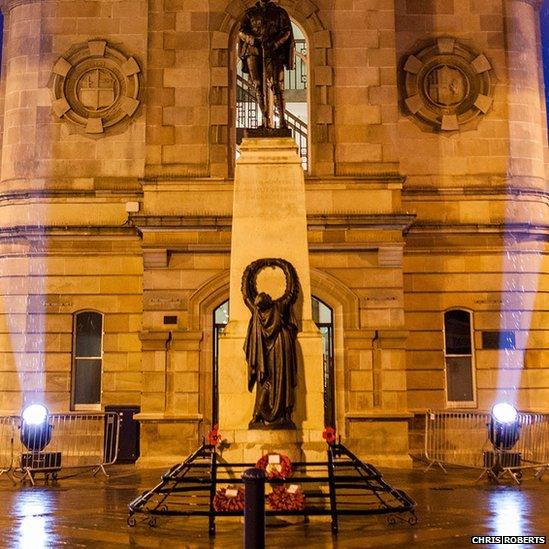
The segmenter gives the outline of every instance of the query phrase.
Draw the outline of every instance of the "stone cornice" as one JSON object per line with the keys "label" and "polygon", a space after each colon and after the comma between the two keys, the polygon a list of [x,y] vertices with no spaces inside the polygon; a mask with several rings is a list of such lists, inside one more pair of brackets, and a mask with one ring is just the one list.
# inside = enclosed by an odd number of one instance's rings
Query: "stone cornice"
{"label": "stone cornice", "polygon": [[444,187],[414,185],[403,188],[402,195],[404,200],[409,197],[421,196],[438,197],[442,199],[448,197],[456,197],[461,198],[465,197],[486,196],[496,196],[511,197],[526,196],[530,197],[535,196],[544,199],[549,199],[549,193],[541,188],[524,186],[495,185],[493,186],[471,185]]}
{"label": "stone cornice", "polygon": [[[392,214],[388,213],[372,214],[331,214],[323,215],[315,214],[307,216],[307,224],[309,230],[369,228],[378,229],[407,229],[414,221],[416,215],[400,212]],[[178,232],[201,231],[231,231],[232,216],[202,216],[198,217],[182,216],[161,216],[131,215],[131,224],[142,232]]]}
{"label": "stone cornice", "polygon": [[409,237],[416,235],[474,235],[478,237],[481,234],[503,235],[524,234],[535,236],[537,235],[546,239],[549,234],[549,225],[539,225],[535,224],[510,222],[506,223],[453,223],[429,222],[421,221],[413,225],[408,234]]}
{"label": "stone cornice", "polygon": [[26,226],[4,227],[0,227],[0,240],[26,239],[30,241],[34,239],[41,241],[45,238],[65,237],[108,238],[122,238],[135,240],[139,240],[132,226],[116,226],[100,225],[92,226],[88,225],[82,226],[74,226],[68,225],[62,226],[24,225]]}
{"label": "stone cornice", "polygon": [[119,201],[125,199],[128,201],[134,201],[142,198],[142,193],[126,190],[108,189],[110,190],[93,190],[89,191],[85,190],[41,191],[24,191],[0,193],[0,203],[7,203],[14,202],[40,200],[75,199],[80,199],[84,198],[93,200],[99,198],[103,199],[108,198]]}
{"label": "stone cornice", "polygon": [[161,412],[157,413],[153,413],[141,412],[133,416],[133,418],[141,422],[171,423],[192,423],[201,422],[203,418],[202,414],[170,414]]}

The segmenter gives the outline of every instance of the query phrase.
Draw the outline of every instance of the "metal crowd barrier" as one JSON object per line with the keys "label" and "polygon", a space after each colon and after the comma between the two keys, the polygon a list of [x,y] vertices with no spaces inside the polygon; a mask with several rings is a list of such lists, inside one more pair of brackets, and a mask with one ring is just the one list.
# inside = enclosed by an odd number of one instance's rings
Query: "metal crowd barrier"
{"label": "metal crowd barrier", "polygon": [[[493,464],[489,459],[494,450],[488,435],[488,427],[492,415],[486,412],[464,411],[428,411],[425,417],[425,456],[428,462],[427,470],[436,465],[446,472],[445,465],[484,469],[480,478],[489,474],[496,480],[507,474],[518,483],[524,469],[536,469],[536,478],[541,478],[545,471],[549,466],[549,414],[537,413],[519,413],[520,437],[511,450],[495,452],[502,458],[500,470],[497,475],[492,474]],[[511,457],[520,455],[520,463],[515,463]]]}
{"label": "metal crowd barrier", "polygon": [[23,422],[21,417],[0,417],[0,473],[6,473],[20,480],[28,479],[34,484],[35,474],[41,473],[48,477],[57,478],[57,473],[62,469],[91,468],[95,476],[99,471],[108,476],[104,467],[114,463],[117,457],[120,423],[120,419],[117,413],[109,412],[107,413],[75,413],[49,414],[47,424],[52,437],[42,450],[32,449],[33,445],[37,447],[41,446],[39,438],[45,436],[31,432],[29,438],[31,450],[22,441],[22,432]]}
{"label": "metal crowd barrier", "polygon": [[13,465],[13,444],[20,420],[20,418],[16,416],[0,416],[0,476],[6,474],[11,477],[11,472]]}

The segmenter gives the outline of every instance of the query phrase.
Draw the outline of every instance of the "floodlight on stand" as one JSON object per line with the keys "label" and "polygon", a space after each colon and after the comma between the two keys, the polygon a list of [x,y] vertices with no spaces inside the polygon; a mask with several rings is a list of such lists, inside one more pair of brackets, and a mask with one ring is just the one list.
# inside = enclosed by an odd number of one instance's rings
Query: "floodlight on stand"
{"label": "floodlight on stand", "polygon": [[489,438],[496,450],[510,450],[514,447],[518,440],[520,435],[520,424],[517,410],[512,405],[502,402],[493,406],[491,413],[491,418],[489,426]]}
{"label": "floodlight on stand", "polygon": [[34,475],[39,472],[44,473],[47,480],[51,474],[56,479],[56,473],[61,469],[61,452],[45,452],[44,450],[50,443],[52,438],[53,426],[48,410],[43,404],[31,404],[24,409],[21,415],[20,440],[29,452],[21,452],[21,469],[34,485]]}
{"label": "floodlight on stand", "polygon": [[20,437],[21,441],[28,450],[32,452],[40,452],[50,443],[52,434],[52,426],[49,422],[49,414],[47,408],[40,404],[32,404],[25,408],[22,414],[22,421]]}
{"label": "floodlight on stand", "polygon": [[488,432],[488,437],[492,445],[492,450],[483,452],[484,460],[484,466],[490,473],[495,480],[499,479],[503,472],[506,471],[517,481],[522,475],[520,469],[522,458],[522,453],[513,449],[520,437],[520,417],[515,407],[508,403],[501,402],[494,405],[491,411],[489,424],[487,424]]}

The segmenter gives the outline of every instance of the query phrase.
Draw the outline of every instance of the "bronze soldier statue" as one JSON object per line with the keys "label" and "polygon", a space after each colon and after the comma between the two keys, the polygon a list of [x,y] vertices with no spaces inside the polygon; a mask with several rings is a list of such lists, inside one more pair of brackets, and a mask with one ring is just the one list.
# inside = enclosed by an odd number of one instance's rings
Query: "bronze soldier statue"
{"label": "bronze soldier statue", "polygon": [[294,67],[294,54],[295,44],[290,19],[286,11],[269,0],[259,0],[255,5],[246,11],[241,21],[238,37],[238,55],[242,61],[242,72],[249,74],[263,118],[262,128],[274,128],[273,112],[269,99],[271,90],[274,96],[274,105],[278,114],[281,128],[286,128],[284,93],[284,68],[291,71]]}
{"label": "bronze soldier statue", "polygon": [[[299,295],[299,284],[297,274],[293,266],[287,260],[271,258],[255,260],[245,270],[242,281],[242,291],[245,303],[252,313],[245,342],[244,349],[248,366],[248,388],[251,392],[255,386],[256,396],[252,419],[249,424],[249,429],[296,429],[292,416],[295,401],[295,389],[297,385],[297,353],[296,348],[297,324],[292,309]],[[277,267],[283,270],[286,278],[286,289],[282,297],[275,299],[263,292],[258,293],[256,286],[256,276],[264,267]]]}

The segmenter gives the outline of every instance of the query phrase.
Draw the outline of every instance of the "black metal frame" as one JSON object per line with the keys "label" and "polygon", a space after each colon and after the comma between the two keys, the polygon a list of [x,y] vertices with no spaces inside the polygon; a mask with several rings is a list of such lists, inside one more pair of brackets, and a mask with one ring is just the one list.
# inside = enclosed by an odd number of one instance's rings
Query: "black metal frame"
{"label": "black metal frame", "polygon": [[[327,447],[327,461],[313,462],[293,462],[294,476],[285,480],[268,480],[272,484],[302,484],[310,487],[304,490],[307,504],[303,510],[293,511],[267,510],[266,515],[287,516],[307,516],[320,515],[331,516],[331,530],[337,535],[339,517],[349,515],[388,515],[387,524],[395,524],[398,519],[411,525],[416,524],[415,501],[403,491],[393,487],[383,480],[381,473],[372,465],[364,463],[342,444],[334,444]],[[153,488],[144,492],[129,504],[128,526],[134,526],[138,523],[135,515],[141,514],[150,526],[156,526],[157,516],[207,516],[209,520],[209,535],[215,536],[215,518],[226,516],[242,516],[242,511],[215,511],[214,498],[219,484],[242,484],[241,473],[256,464],[248,463],[225,463],[213,445],[204,444],[183,462],[174,466],[161,477],[161,481]],[[307,474],[307,469],[312,467],[317,470],[324,468],[323,474]],[[321,490],[327,483],[328,490]],[[218,471],[226,471],[219,476]],[[367,501],[368,494],[372,498]]]}

